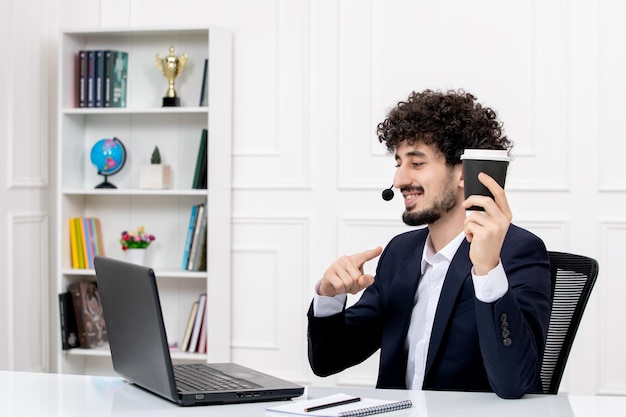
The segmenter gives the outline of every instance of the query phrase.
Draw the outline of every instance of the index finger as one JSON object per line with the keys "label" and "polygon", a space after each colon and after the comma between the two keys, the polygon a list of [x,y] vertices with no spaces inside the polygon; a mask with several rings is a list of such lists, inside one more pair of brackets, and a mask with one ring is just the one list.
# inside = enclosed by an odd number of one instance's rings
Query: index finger
{"label": "index finger", "polygon": [[499,185],[497,181],[487,174],[482,171],[479,175],[479,181],[484,184],[494,197],[494,200],[496,204],[505,215],[509,216],[510,210],[504,189]]}
{"label": "index finger", "polygon": [[355,263],[359,269],[362,268],[363,264],[368,261],[380,255],[382,251],[382,247],[378,246],[378,247],[354,254],[349,256]]}

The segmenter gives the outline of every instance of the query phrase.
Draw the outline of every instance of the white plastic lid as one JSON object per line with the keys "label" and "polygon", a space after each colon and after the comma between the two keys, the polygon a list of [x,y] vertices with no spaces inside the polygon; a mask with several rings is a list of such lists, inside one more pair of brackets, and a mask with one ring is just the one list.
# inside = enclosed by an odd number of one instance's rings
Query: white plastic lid
{"label": "white plastic lid", "polygon": [[463,153],[460,158],[462,160],[466,159],[481,160],[509,161],[512,159],[508,155],[508,150],[477,149],[465,149]]}

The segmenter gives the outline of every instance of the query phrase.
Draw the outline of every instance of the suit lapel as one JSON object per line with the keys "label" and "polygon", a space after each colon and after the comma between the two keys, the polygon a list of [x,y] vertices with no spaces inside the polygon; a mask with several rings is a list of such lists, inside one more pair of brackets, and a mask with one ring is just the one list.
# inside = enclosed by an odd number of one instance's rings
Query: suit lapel
{"label": "suit lapel", "polygon": [[386,371],[379,376],[379,383],[388,387],[404,387],[406,374],[406,358],[405,343],[414,304],[414,299],[421,274],[421,259],[428,232],[424,232],[417,241],[406,261],[394,272],[395,278],[388,297],[389,302],[384,327],[384,334],[382,339],[381,366]]}
{"label": "suit lapel", "polygon": [[471,273],[472,264],[469,258],[469,242],[464,239],[451,262],[450,266],[446,275],[435,315],[428,352],[425,373],[427,376],[433,363],[440,346],[458,295],[464,282]]}
{"label": "suit lapel", "polygon": [[391,312],[388,316],[395,318],[389,323],[395,326],[402,326],[391,330],[391,333],[399,334],[397,332],[405,336],[402,340],[402,344],[404,343],[414,304],[414,300],[421,274],[421,259],[424,248],[425,239],[421,239],[415,247],[412,254],[402,265],[395,274],[397,278],[394,280],[389,299],[394,301],[389,306]]}

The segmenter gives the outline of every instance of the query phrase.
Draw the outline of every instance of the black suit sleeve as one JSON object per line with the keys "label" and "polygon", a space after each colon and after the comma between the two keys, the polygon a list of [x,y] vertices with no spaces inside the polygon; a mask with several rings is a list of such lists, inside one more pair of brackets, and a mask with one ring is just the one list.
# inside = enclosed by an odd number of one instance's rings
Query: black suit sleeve
{"label": "black suit sleeve", "polygon": [[312,302],[307,313],[308,321],[308,354],[310,366],[315,374],[319,376],[329,376],[364,361],[380,348],[381,321],[377,306],[376,288],[374,284],[365,290],[358,303],[336,315],[325,317],[315,317]]}
{"label": "black suit sleeve", "polygon": [[480,346],[489,382],[494,391],[502,398],[518,398],[528,392],[540,392],[539,377],[541,362],[549,320],[551,302],[550,298],[551,286],[549,258],[543,242],[531,234],[524,234],[508,240],[502,251],[501,258],[509,284],[509,289],[502,298],[492,303],[476,302],[476,315]]}

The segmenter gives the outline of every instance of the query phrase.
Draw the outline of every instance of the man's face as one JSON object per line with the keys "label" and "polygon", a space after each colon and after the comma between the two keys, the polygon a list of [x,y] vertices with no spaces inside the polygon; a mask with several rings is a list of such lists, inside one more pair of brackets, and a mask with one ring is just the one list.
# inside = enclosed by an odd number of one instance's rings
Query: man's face
{"label": "man's face", "polygon": [[435,145],[426,145],[420,142],[411,145],[404,141],[397,147],[395,156],[397,169],[394,179],[394,186],[401,190],[405,203],[405,211],[402,216],[405,223],[410,226],[417,226],[434,223],[456,208],[460,203],[457,175],[460,170],[458,167],[450,168],[445,164],[445,156],[439,151]]}

